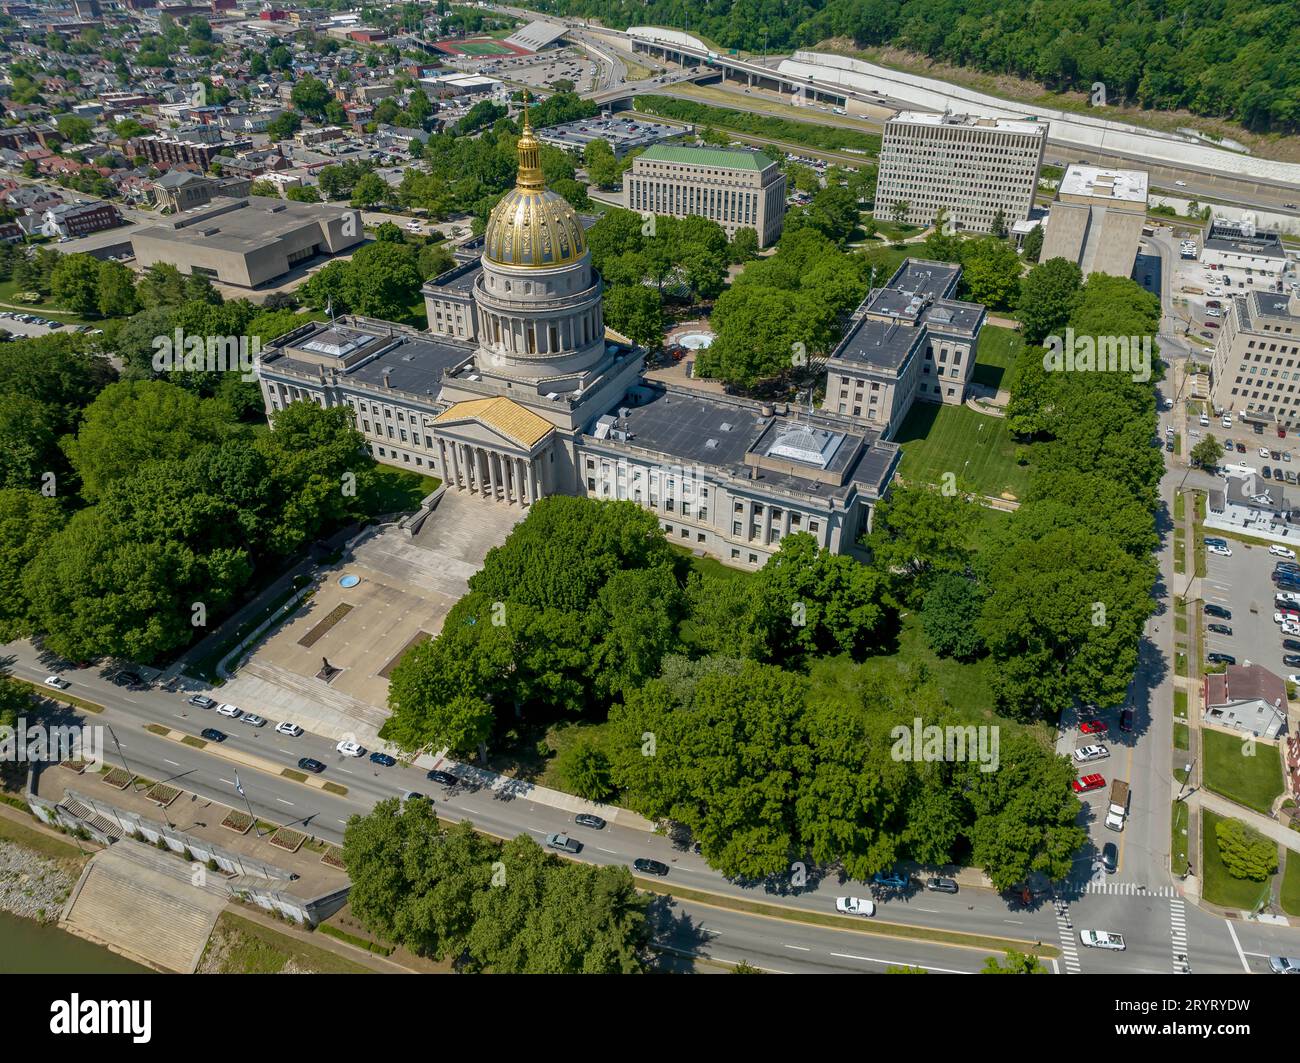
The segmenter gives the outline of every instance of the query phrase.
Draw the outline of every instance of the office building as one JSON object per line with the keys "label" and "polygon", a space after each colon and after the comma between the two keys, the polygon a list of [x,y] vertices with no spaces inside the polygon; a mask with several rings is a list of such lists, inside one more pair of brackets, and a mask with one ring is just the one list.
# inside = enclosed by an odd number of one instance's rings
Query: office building
{"label": "office building", "polygon": [[1237,414],[1243,422],[1295,430],[1300,426],[1300,395],[1296,394],[1300,379],[1300,296],[1256,290],[1223,300],[1225,305],[1218,338],[1211,362],[1211,398],[1216,410]]}
{"label": "office building", "polygon": [[731,239],[741,227],[756,230],[760,248],[775,242],[781,234],[785,207],[786,180],[773,161],[761,152],[747,149],[654,145],[635,158],[624,176],[624,195],[627,208],[641,213],[684,217],[697,214],[717,222]]}
{"label": "office building", "polygon": [[875,212],[877,219],[902,221],[915,225],[931,225],[941,208],[961,231],[991,232],[999,212],[1008,229],[1015,222],[1027,218],[1032,207],[1049,126],[1031,119],[1014,120],[945,113],[900,112],[885,123],[879,165]]}
{"label": "office building", "polygon": [[1248,215],[1242,221],[1233,223],[1220,218],[1213,221],[1200,253],[1200,261],[1214,275],[1215,281],[1227,290],[1248,291],[1252,289],[1279,291],[1288,260],[1278,232],[1257,230],[1252,216]]}
{"label": "office building", "polygon": [[1064,258],[1079,265],[1085,278],[1095,272],[1126,278],[1132,275],[1147,210],[1148,176],[1147,171],[1108,169],[1074,163],[1068,167],[1059,186],[1049,214],[1039,261],[1045,262],[1053,258]]}

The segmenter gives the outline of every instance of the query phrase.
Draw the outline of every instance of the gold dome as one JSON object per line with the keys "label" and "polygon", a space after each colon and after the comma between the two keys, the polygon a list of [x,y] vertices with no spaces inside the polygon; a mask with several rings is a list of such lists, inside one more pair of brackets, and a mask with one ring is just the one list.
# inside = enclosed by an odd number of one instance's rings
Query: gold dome
{"label": "gold dome", "polygon": [[486,226],[484,258],[494,263],[509,266],[550,267],[579,261],[586,252],[584,233],[576,212],[562,196],[545,188],[540,163],[540,145],[533,133],[525,100],[523,129],[517,145],[519,164],[516,187],[506,194],[493,210]]}

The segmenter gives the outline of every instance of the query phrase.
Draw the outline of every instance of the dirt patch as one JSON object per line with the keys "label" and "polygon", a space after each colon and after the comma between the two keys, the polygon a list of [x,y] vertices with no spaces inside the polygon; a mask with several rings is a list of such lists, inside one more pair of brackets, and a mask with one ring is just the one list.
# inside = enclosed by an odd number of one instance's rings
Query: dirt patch
{"label": "dirt patch", "polygon": [[353,607],[350,603],[340,603],[324,618],[309,630],[299,641],[299,645],[306,647],[311,647],[325,635],[339,622],[352,611]]}

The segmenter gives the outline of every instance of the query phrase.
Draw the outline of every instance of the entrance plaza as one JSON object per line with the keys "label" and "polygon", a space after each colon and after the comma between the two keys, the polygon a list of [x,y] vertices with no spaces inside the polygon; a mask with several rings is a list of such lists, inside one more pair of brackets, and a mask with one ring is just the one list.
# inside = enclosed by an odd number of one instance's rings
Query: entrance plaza
{"label": "entrance plaza", "polygon": [[[336,739],[351,736],[373,748],[379,728],[387,718],[388,674],[406,648],[425,637],[438,634],[448,611],[467,591],[469,577],[481,568],[489,548],[501,544],[527,512],[524,507],[506,506],[466,492],[447,491],[414,537],[394,525],[371,531],[336,566],[321,571],[315,594],[286,622],[272,632],[214,697],[276,720],[291,720],[307,729]],[[317,677],[325,660],[338,671],[329,682]],[[345,574],[360,577],[356,586],[345,588],[338,582]]]}

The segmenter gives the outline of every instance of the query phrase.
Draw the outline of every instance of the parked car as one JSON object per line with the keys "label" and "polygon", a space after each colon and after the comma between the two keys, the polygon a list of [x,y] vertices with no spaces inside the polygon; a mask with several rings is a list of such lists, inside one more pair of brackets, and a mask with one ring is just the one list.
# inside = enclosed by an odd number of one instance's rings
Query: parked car
{"label": "parked car", "polygon": [[1271,545],[1269,548],[1269,553],[1271,556],[1287,558],[1294,561],[1296,558],[1296,554],[1294,550],[1280,545]]}
{"label": "parked car", "polygon": [[1279,956],[1269,956],[1268,961],[1271,973],[1284,974],[1300,974],[1300,958],[1295,958]]}
{"label": "parked car", "polygon": [[547,847],[572,854],[578,854],[583,847],[581,843],[565,834],[561,833],[554,833],[546,836],[545,843]]}
{"label": "parked car", "polygon": [[1263,478],[1267,480],[1271,480],[1272,476],[1271,471],[1269,467],[1266,466],[1262,468],[1262,474]]}
{"label": "parked car", "polygon": [[1083,763],[1106,758],[1110,755],[1107,747],[1099,744],[1082,746],[1074,750],[1073,755],[1076,762]]}
{"label": "parked car", "polygon": [[114,685],[132,690],[137,690],[146,689],[147,685],[140,676],[136,673],[128,671],[119,671],[110,678]]}
{"label": "parked car", "polygon": [[669,872],[669,866],[660,861],[647,858],[638,858],[633,861],[633,866],[636,871],[646,874],[651,874],[659,876],[666,876]]}
{"label": "parked car", "polygon": [[1231,557],[1232,555],[1232,550],[1226,546],[1212,545],[1207,545],[1207,551],[1220,556]]}
{"label": "parked car", "polygon": [[187,703],[196,707],[207,710],[215,707],[216,703],[213,699],[205,695],[196,694],[187,699]]}
{"label": "parked car", "polygon": [[446,786],[453,787],[457,786],[460,781],[458,777],[448,772],[439,769],[429,770],[426,777],[430,780],[437,782]]}
{"label": "parked car", "polygon": [[207,740],[217,742],[223,742],[227,738],[226,734],[214,728],[206,728],[201,731],[201,737]]}
{"label": "parked car", "polygon": [[65,690],[72,686],[70,682],[56,675],[50,675],[43,681],[44,685],[61,690]]}
{"label": "parked car", "polygon": [[1292,654],[1283,655],[1283,664],[1292,667],[1300,667],[1300,655]]}
{"label": "parked car", "polygon": [[315,759],[307,757],[303,757],[297,762],[298,768],[307,771],[318,774],[327,769],[325,764]]}
{"label": "parked car", "polygon": [[575,816],[575,824],[598,830],[603,829],[606,825],[606,821],[600,817],[592,814],[583,813]]}
{"label": "parked car", "polygon": [[1084,929],[1079,932],[1081,946],[1117,951],[1124,951],[1126,947],[1123,936],[1115,932]]}
{"label": "parked car", "polygon": [[1108,726],[1104,721],[1096,720],[1084,720],[1079,725],[1079,729],[1080,733],[1085,735],[1102,734],[1108,734]]}
{"label": "parked car", "polygon": [[1222,538],[1209,536],[1204,536],[1203,540],[1206,544],[1210,544],[1227,547],[1228,543],[1227,540]]}
{"label": "parked car", "polygon": [[1215,623],[1207,624],[1208,631],[1227,636],[1232,636],[1232,628],[1227,625]]}
{"label": "parked car", "polygon": [[291,737],[297,737],[303,735],[303,728],[296,724],[286,721],[284,721],[277,724],[274,730],[277,733]]}
{"label": "parked car", "polygon": [[835,901],[837,913],[869,917],[875,914],[876,907],[874,901],[865,898],[849,897],[838,897]]}
{"label": "parked car", "polygon": [[1203,606],[1203,610],[1206,615],[1222,619],[1231,619],[1231,612],[1224,607],[1213,603],[1208,603]]}
{"label": "parked car", "polygon": [[415,799],[427,800],[427,798],[424,794],[414,791],[406,790],[403,795],[403,802]]}
{"label": "parked car", "polygon": [[895,889],[904,889],[910,885],[910,878],[901,874],[892,872],[888,873],[879,872],[873,875],[872,882],[875,885]]}
{"label": "parked car", "polygon": [[1235,445],[1238,453],[1246,453],[1246,447],[1244,443],[1238,442]]}
{"label": "parked car", "polygon": [[1290,650],[1300,652],[1300,640],[1287,638],[1282,640],[1282,646],[1284,650]]}
{"label": "parked car", "polygon": [[1125,732],[1130,732],[1133,730],[1135,721],[1135,710],[1131,708],[1125,708],[1121,713],[1119,721],[1120,729]]}
{"label": "parked car", "polygon": [[1071,781],[1071,788],[1076,794],[1080,794],[1094,791],[1103,788],[1106,784],[1103,776],[1099,774],[1089,774]]}
{"label": "parked car", "polygon": [[344,740],[337,744],[336,749],[339,753],[345,756],[356,758],[364,756],[366,751],[360,744],[354,741]]}
{"label": "parked car", "polygon": [[233,719],[238,719],[242,714],[242,710],[231,704],[221,704],[216,710],[217,714]]}
{"label": "parked car", "polygon": [[378,765],[386,767],[392,767],[397,763],[395,758],[383,752],[377,751],[370,754],[369,760]]}
{"label": "parked car", "polygon": [[1206,658],[1209,663],[1235,665],[1237,659],[1232,655],[1219,652],[1211,652],[1206,654]]}
{"label": "parked car", "polygon": [[1118,848],[1114,842],[1107,842],[1103,847],[1101,855],[1101,861],[1104,871],[1109,874],[1113,873],[1117,870],[1118,862]]}
{"label": "parked car", "polygon": [[955,879],[943,877],[932,877],[925,880],[925,888],[929,891],[955,894],[959,892],[959,886]]}
{"label": "parked car", "polygon": [[240,722],[259,728],[266,724],[266,719],[257,714],[249,713],[244,713],[240,718]]}

